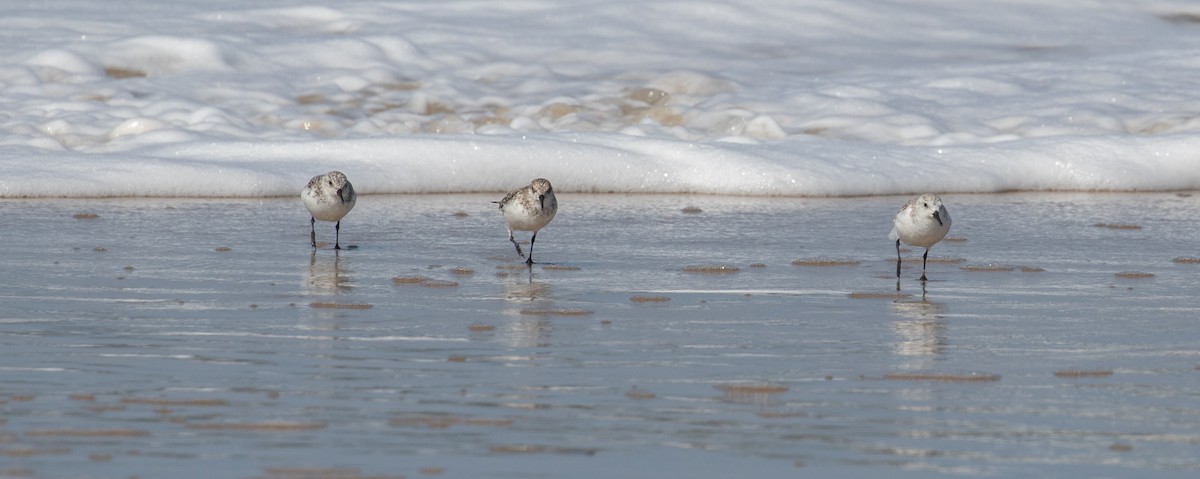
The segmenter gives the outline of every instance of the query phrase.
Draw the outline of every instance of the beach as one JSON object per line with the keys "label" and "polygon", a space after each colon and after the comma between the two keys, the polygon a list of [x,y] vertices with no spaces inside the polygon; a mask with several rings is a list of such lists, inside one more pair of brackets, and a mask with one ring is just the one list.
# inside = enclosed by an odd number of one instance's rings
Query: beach
{"label": "beach", "polygon": [[[358,479],[366,478],[957,477],[1194,477],[1200,469],[1200,345],[1196,280],[1200,272],[1200,60],[1200,10],[1187,1],[1029,1],[699,0],[686,2],[418,1],[203,0],[58,1],[0,4],[0,477]],[[536,264],[525,265],[494,202],[537,177],[551,181],[558,214],[536,237]],[[887,236],[900,205],[926,191],[940,195],[954,220],[947,237],[932,247],[922,283],[923,248],[898,249]],[[358,198],[340,226],[318,221],[314,248],[300,189],[331,169],[343,172]]]}
{"label": "beach", "polygon": [[668,195],[559,195],[559,216],[537,236],[537,264],[527,267],[513,249],[492,195],[364,195],[341,225],[342,251],[332,251],[333,224],[317,223],[318,249],[308,247],[308,216],[298,198],[0,200],[6,233],[0,342],[6,358],[0,369],[0,476],[26,477],[706,477],[753,476],[1190,477],[1200,468],[1195,408],[1200,360],[1195,279],[1200,272],[1196,214],[1200,197],[1189,192],[1155,193],[1026,193],[942,196],[955,220],[948,239],[932,247],[926,284],[919,282],[921,251],[906,251],[902,278],[895,279],[895,245],[886,239],[892,215],[907,196],[825,199]]}

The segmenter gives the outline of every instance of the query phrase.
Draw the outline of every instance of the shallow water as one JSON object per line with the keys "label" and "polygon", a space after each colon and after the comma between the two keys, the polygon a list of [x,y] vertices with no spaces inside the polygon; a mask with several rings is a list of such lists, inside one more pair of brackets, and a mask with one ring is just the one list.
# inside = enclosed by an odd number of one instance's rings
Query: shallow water
{"label": "shallow water", "polygon": [[[923,295],[918,261],[906,261],[898,297],[889,217],[905,198],[787,199],[687,196],[560,195],[559,217],[538,238],[535,267],[526,270],[510,244],[491,195],[364,196],[342,225],[343,251],[308,248],[308,217],[298,200],[5,200],[0,205],[6,231],[0,297],[0,476],[69,477],[710,477],[786,475],[924,477],[928,476],[1193,477],[1200,468],[1200,320],[1195,285],[1200,266],[1172,260],[1200,256],[1200,194],[945,195],[953,219],[952,240],[933,247],[930,265]],[[797,259],[857,261],[837,266],[792,266]],[[736,266],[736,272],[688,272],[689,266]],[[333,225],[318,224],[318,240],[332,241]],[[435,282],[395,283],[394,279],[420,276]],[[1121,272],[1151,273],[1150,278],[1121,278]],[[636,295],[670,301],[632,301]]]}

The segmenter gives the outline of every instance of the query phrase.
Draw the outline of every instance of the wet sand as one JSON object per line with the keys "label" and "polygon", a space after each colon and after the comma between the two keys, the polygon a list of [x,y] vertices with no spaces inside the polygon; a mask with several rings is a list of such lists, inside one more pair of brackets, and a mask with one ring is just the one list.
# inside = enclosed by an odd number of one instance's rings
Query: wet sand
{"label": "wet sand", "polygon": [[491,195],[363,196],[342,225],[343,252],[332,251],[333,225],[318,223],[319,250],[308,248],[308,217],[299,200],[0,200],[5,235],[0,300],[0,477],[678,477],[783,476],[1192,477],[1200,471],[1200,320],[1200,241],[1200,193],[943,195],[955,221],[950,240],[933,247],[926,285],[919,283],[921,250],[905,251],[903,276],[897,284],[889,219],[905,198],[799,199],[561,194],[559,217],[539,235],[532,269],[515,254]]}

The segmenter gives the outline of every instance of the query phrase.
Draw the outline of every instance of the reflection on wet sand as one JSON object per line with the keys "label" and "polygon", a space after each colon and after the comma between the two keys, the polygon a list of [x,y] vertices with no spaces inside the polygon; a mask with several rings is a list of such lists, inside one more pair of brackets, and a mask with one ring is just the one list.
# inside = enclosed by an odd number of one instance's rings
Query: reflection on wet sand
{"label": "reflection on wet sand", "polygon": [[551,283],[533,281],[532,274],[527,278],[523,275],[512,275],[504,282],[505,296],[508,305],[505,309],[505,314],[511,318],[499,336],[511,347],[543,347],[549,345],[550,323],[547,316],[522,314],[521,310],[537,305],[552,304],[553,299]]}
{"label": "reflection on wet sand", "polygon": [[304,284],[303,294],[336,294],[349,292],[353,287],[351,278],[347,275],[352,271],[344,268],[339,253],[335,251],[333,257],[319,256],[314,250],[311,255]]}
{"label": "reflection on wet sand", "polygon": [[338,304],[319,300],[326,296],[348,294],[353,289],[352,280],[348,273],[352,272],[343,265],[343,261],[338,250],[331,256],[323,254],[319,255],[317,251],[313,251],[302,283],[301,293],[308,299],[314,300],[307,309],[312,319],[318,320],[311,326],[324,330],[336,330],[340,328],[337,320],[343,313],[342,308],[337,308]]}
{"label": "reflection on wet sand", "polygon": [[904,357],[924,357],[941,355],[946,345],[944,316],[948,311],[946,304],[924,300],[919,301],[896,301],[891,303],[891,310],[899,319],[893,323],[893,328],[898,338],[894,345],[896,355]]}
{"label": "reflection on wet sand", "polygon": [[[891,378],[926,377],[937,377],[931,371],[935,369],[935,364],[943,354],[947,343],[943,318],[948,311],[946,304],[923,300],[895,301],[891,303],[892,313],[898,318],[893,324],[893,330],[897,338],[893,345],[895,356],[894,372],[884,376]],[[926,384],[914,384],[895,390],[897,396],[907,401],[928,401],[934,399],[935,389]]]}

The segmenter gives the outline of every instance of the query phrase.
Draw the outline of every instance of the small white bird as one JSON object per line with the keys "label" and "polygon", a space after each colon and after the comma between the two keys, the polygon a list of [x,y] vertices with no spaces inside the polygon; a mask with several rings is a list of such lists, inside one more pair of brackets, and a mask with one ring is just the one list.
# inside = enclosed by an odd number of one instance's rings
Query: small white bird
{"label": "small white bird", "polygon": [[526,257],[513,235],[513,230],[532,231],[533,235],[530,242],[530,249],[526,264],[533,265],[533,247],[536,240],[537,232],[544,227],[555,217],[557,210],[557,201],[551,184],[548,180],[541,178],[536,178],[528,185],[513,191],[498,202],[499,208],[502,212],[506,221],[510,240],[514,245],[519,255]]}
{"label": "small white bird", "polygon": [[313,177],[302,191],[301,198],[311,215],[310,225],[311,229],[310,236],[312,247],[316,249],[315,224],[316,220],[335,222],[335,249],[340,249],[340,221],[354,206],[356,202],[356,194],[353,187],[344,174],[338,171],[332,171]]}
{"label": "small white bird", "polygon": [[926,281],[925,266],[930,248],[946,236],[951,226],[951,218],[940,197],[930,192],[908,200],[896,214],[893,221],[894,226],[888,238],[896,241],[897,257],[897,276],[899,280],[901,270],[900,241],[912,246],[923,247],[927,250],[924,254],[921,281]]}

